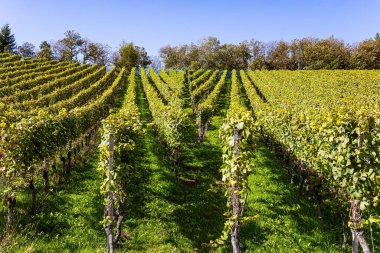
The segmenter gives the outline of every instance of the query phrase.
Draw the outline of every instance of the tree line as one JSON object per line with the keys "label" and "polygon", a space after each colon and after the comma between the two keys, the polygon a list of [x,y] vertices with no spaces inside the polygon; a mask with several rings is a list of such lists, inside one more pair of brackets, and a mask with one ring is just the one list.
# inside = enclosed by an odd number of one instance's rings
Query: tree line
{"label": "tree line", "polygon": [[32,43],[26,42],[17,47],[15,36],[11,31],[9,24],[5,24],[0,31],[0,53],[18,54],[24,59],[28,58],[33,59],[39,58],[54,59],[64,61],[76,61],[85,64],[114,65],[121,68],[124,67],[128,70],[130,70],[134,67],[145,67],[151,64],[150,58],[144,48],[134,45],[131,41],[130,43],[122,42],[117,51],[112,52],[111,47],[106,44],[94,42],[87,38],[82,37],[79,33],[73,30],[66,31],[62,39],[52,42],[42,41],[38,49]]}
{"label": "tree line", "polygon": [[208,37],[198,42],[176,46],[164,46],[159,51],[160,57],[149,57],[145,49],[132,43],[122,42],[116,52],[112,52],[111,47],[106,44],[94,42],[81,36],[78,32],[71,30],[66,31],[62,39],[52,42],[42,41],[38,49],[31,43],[25,42],[17,47],[15,36],[12,32],[7,23],[0,30],[0,53],[7,52],[19,55],[23,58],[42,58],[73,61],[90,64],[107,65],[114,65],[118,67],[124,67],[129,71],[134,67],[139,68],[152,67],[156,69],[161,68],[162,61],[166,68],[184,69],[188,68],[195,69],[201,68],[206,69],[266,69],[270,70],[281,69],[295,70],[300,69],[380,69],[380,33],[376,34],[374,38],[366,39],[358,43],[351,45],[332,36],[325,39],[321,39],[310,37],[295,39],[290,42],[281,40],[267,43],[254,39],[236,44],[223,44],[215,37]]}
{"label": "tree line", "polygon": [[380,69],[380,36],[378,32],[374,38],[367,39],[353,45],[347,44],[343,41],[332,36],[325,39],[321,39],[310,37],[299,39],[295,39],[290,42],[283,41],[283,40],[267,43],[254,39],[236,44],[223,44],[215,37],[209,37],[196,43],[186,44],[178,46],[165,46],[160,49],[160,55],[164,62],[166,68],[176,68],[180,69],[189,68],[196,69],[200,68],[207,69],[266,69],[270,70],[283,69],[293,70],[302,69]]}

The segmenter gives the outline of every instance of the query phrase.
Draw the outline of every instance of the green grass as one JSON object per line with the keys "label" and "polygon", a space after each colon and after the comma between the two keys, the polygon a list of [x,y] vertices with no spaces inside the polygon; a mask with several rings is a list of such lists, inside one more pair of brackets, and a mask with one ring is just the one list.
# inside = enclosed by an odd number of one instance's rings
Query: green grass
{"label": "green grass", "polygon": [[255,221],[247,224],[243,224],[241,231],[243,241],[247,252],[342,252],[341,245],[340,221],[338,217],[325,216],[322,222],[318,221],[315,203],[308,200],[306,196],[300,196],[297,186],[290,184],[289,176],[281,163],[271,151],[260,142],[255,152],[254,165],[252,173],[249,178],[249,184],[251,188],[248,199],[245,215],[249,216],[258,214],[259,218]]}
{"label": "green grass", "polygon": [[[197,144],[197,130],[192,116],[188,121],[184,131],[180,173],[180,180],[177,182],[171,168],[171,164],[165,155],[164,145],[157,140],[147,102],[140,83],[138,87],[137,100],[146,132],[137,144],[137,165],[130,173],[127,185],[126,217],[123,226],[122,244],[117,252],[210,252],[209,242],[219,237],[223,228],[224,220],[223,214],[226,208],[226,198],[220,184],[221,175],[219,169],[222,163],[218,133],[229,105],[230,80],[218,100],[219,112],[213,119],[202,145]],[[241,243],[244,252],[342,252],[341,241],[340,220],[325,207],[323,221],[318,221],[314,202],[299,194],[297,185],[291,185],[284,166],[273,152],[259,141],[254,152],[254,167],[249,179],[251,189],[244,216],[259,215],[257,220],[241,225]],[[16,213],[16,231],[3,239],[0,245],[0,252],[106,252],[105,231],[100,223],[103,215],[103,204],[99,189],[101,180],[96,169],[98,161],[98,151],[92,151],[82,165],[76,168],[64,182],[54,187],[48,195],[43,194],[39,183],[38,206],[37,215],[27,215],[31,197],[26,190],[18,198]],[[375,245],[379,245],[380,232],[378,226],[373,226],[374,230]],[[216,252],[230,252],[228,244]],[[0,209],[1,216],[6,217],[5,209]],[[189,108],[190,104],[188,96],[185,101]],[[367,232],[366,237],[369,243],[370,238]],[[0,224],[4,224],[3,218]],[[191,112],[187,107],[186,111]]]}
{"label": "green grass", "polygon": [[47,195],[44,195],[40,188],[37,200],[38,205],[37,214],[32,216],[28,215],[22,210],[27,210],[29,197],[26,193],[20,195],[16,216],[23,217],[17,224],[16,231],[5,239],[6,244],[2,246],[1,251],[8,252],[104,252],[105,240],[103,227],[99,222],[102,218],[102,198],[100,195],[99,186],[102,181],[99,175],[96,171],[98,160],[98,154],[96,151],[91,153],[85,163],[74,170],[64,184],[57,187]]}

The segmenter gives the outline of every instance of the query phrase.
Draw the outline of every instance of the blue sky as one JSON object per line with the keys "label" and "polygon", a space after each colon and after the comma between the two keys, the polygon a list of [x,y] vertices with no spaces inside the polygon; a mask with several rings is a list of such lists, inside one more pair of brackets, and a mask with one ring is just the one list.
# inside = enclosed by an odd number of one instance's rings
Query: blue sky
{"label": "blue sky", "polygon": [[51,41],[61,39],[66,30],[75,30],[92,41],[106,43],[115,50],[122,40],[144,46],[150,55],[158,55],[159,48],[168,44],[176,45],[198,41],[208,36],[217,36],[222,43],[235,43],[253,38],[266,42],[283,39],[289,41],[295,38],[310,36],[325,38],[332,35],[349,43],[353,43],[373,36],[380,31],[380,0],[282,0],[264,0],[260,1],[238,0],[233,1],[195,0],[190,1],[172,0],[135,0],[131,1],[107,0],[0,0],[0,26],[9,23],[19,45],[27,41],[37,45],[44,40]]}

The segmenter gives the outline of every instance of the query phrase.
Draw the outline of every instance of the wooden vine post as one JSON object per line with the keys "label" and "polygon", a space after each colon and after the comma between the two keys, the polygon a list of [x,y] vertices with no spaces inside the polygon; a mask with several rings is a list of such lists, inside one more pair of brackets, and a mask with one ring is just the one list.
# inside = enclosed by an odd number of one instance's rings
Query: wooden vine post
{"label": "wooden vine post", "polygon": [[10,197],[7,197],[8,205],[7,224],[7,230],[10,230],[12,228],[13,224],[13,211],[16,204],[16,197],[12,196],[8,196]]}
{"label": "wooden vine post", "polygon": [[364,253],[369,253],[371,252],[369,247],[364,237],[364,229],[362,217],[362,212],[358,205],[356,200],[352,200],[351,202],[350,213],[350,217],[352,237],[352,253],[358,253],[359,251],[359,243]]}
{"label": "wooden vine post", "polygon": [[[237,170],[233,170],[232,175],[232,177],[234,181],[235,182],[231,184],[231,203],[233,214],[234,217],[238,217],[234,220],[234,222],[231,229],[231,243],[233,251],[233,253],[238,253],[240,252],[239,243],[239,232],[240,228],[239,219],[242,212],[241,208],[241,204],[239,190],[239,179],[238,172]],[[237,129],[234,129],[233,132],[234,143],[233,152],[233,156],[236,157],[239,155],[239,133]]]}
{"label": "wooden vine post", "polygon": [[201,144],[204,139],[205,135],[205,126],[202,121],[203,118],[202,117],[203,110],[201,108],[199,111],[199,118],[198,135],[198,144]]}
{"label": "wooden vine post", "polygon": [[[364,233],[363,214],[362,209],[364,210],[364,208],[362,208],[358,205],[359,203],[360,202],[355,199],[353,199],[349,202],[351,203],[350,212],[350,226],[352,234],[352,252],[354,253],[358,253],[359,251],[359,243],[364,253],[370,253],[370,249],[364,237]],[[359,130],[358,134],[357,143],[357,149],[360,150],[363,146],[363,133]],[[355,159],[359,160],[359,154],[357,154]]]}
{"label": "wooden vine post", "polygon": [[[111,113],[107,118],[102,121],[102,125],[100,129],[101,135],[101,142],[99,146],[100,158],[98,170],[102,176],[103,181],[100,187],[100,191],[104,197],[104,216],[102,222],[106,233],[107,241],[107,248],[109,253],[113,253],[122,235],[122,222],[124,218],[124,208],[126,193],[127,176],[130,175],[128,170],[133,164],[133,159],[134,153],[130,151],[134,150],[136,142],[142,132],[142,125],[140,121],[140,116],[138,108],[135,102],[136,93],[135,89],[136,85],[135,80],[135,69],[133,69],[129,78],[129,82],[127,96],[121,109],[116,113]],[[91,134],[95,134],[95,127]],[[126,70],[123,67],[122,72]]]}
{"label": "wooden vine post", "polygon": [[231,101],[230,106],[223,124],[219,131],[222,147],[222,154],[223,163],[221,167],[222,177],[225,187],[225,194],[228,198],[227,203],[228,209],[225,213],[226,220],[224,226],[221,237],[211,242],[211,247],[217,247],[225,243],[230,236],[231,247],[233,253],[240,253],[240,247],[239,236],[240,226],[242,222],[255,220],[257,216],[243,217],[244,207],[247,200],[248,192],[248,179],[251,169],[252,147],[254,140],[254,133],[255,129],[254,120],[251,111],[246,108],[241,102],[237,78],[236,71],[232,71]]}
{"label": "wooden vine post", "polygon": [[242,114],[235,114],[234,117],[227,118],[221,129],[221,134],[223,149],[223,157],[224,163],[221,168],[223,177],[222,181],[224,181],[226,185],[226,194],[228,197],[228,202],[229,210],[225,214],[227,219],[221,237],[215,241],[211,241],[213,246],[224,243],[230,235],[231,239],[232,253],[241,253],[240,248],[239,235],[241,222],[245,220],[255,220],[257,216],[252,216],[243,218],[244,207],[247,200],[248,188],[248,176],[251,169],[251,164],[250,160],[252,147],[249,143],[252,137],[252,132],[247,129],[253,129],[253,121],[251,115],[248,113],[243,112]]}
{"label": "wooden vine post", "polygon": [[48,193],[49,189],[49,161],[47,160],[46,159],[44,169],[42,171],[43,180],[44,190],[45,193]]}
{"label": "wooden vine post", "polygon": [[[108,199],[107,204],[105,207],[105,218],[107,222],[105,229],[107,237],[107,241],[108,251],[109,253],[113,253],[114,251],[113,229],[114,211],[114,193],[109,188],[108,193]],[[112,174],[113,169],[114,157],[114,134],[110,132],[109,137],[109,162],[108,160],[109,165],[108,182],[111,182],[113,173]]]}

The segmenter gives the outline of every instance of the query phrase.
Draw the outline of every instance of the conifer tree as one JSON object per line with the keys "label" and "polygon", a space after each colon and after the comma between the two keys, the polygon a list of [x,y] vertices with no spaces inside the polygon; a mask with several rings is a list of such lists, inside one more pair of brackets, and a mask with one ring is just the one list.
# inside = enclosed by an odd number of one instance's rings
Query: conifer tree
{"label": "conifer tree", "polygon": [[11,33],[11,30],[9,24],[5,24],[1,29],[0,34],[0,52],[3,53],[5,52],[14,53],[17,48],[17,47],[14,34]]}

